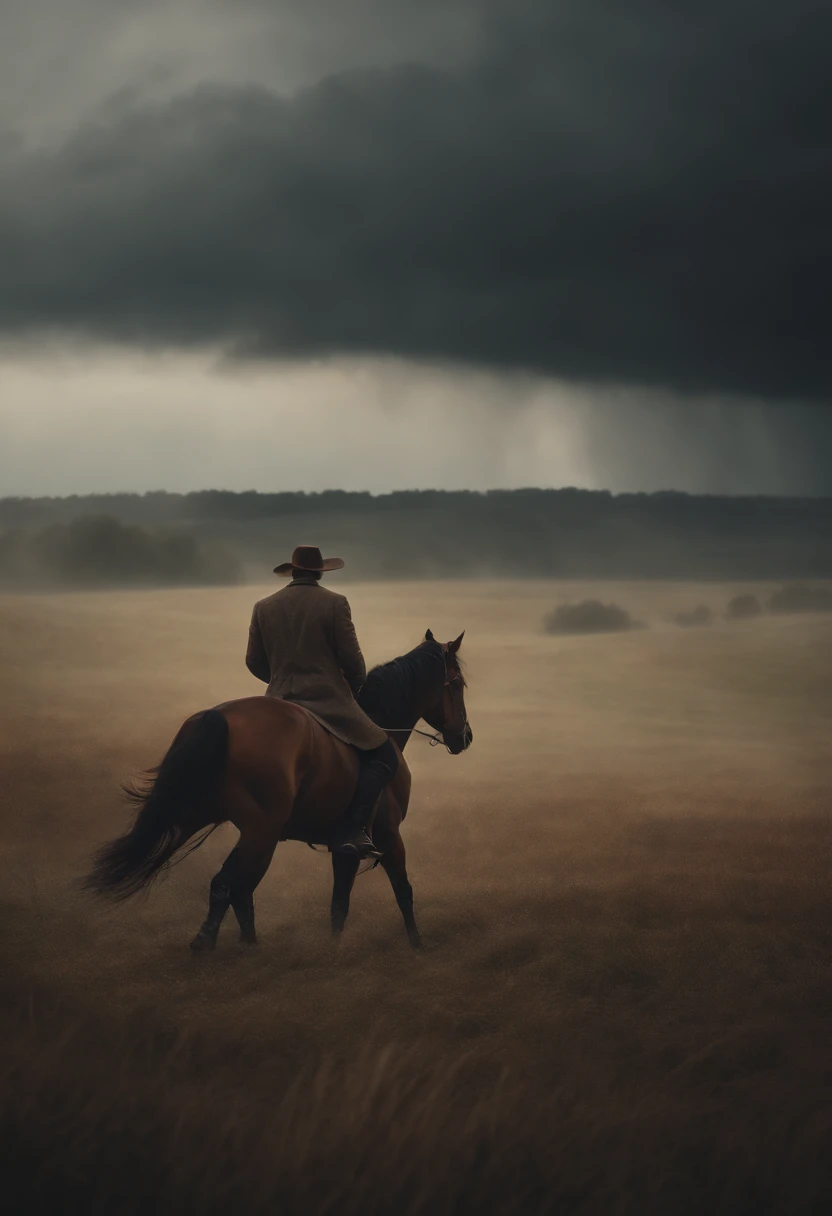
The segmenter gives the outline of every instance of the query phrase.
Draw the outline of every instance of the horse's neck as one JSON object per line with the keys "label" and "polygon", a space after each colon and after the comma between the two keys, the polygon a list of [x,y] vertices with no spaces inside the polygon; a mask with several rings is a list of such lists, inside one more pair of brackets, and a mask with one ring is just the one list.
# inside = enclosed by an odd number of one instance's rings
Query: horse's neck
{"label": "horse's neck", "polygon": [[406,746],[410,739],[413,729],[414,728],[410,727],[405,729],[389,731],[388,735],[396,745],[400,752],[404,752]]}
{"label": "horse's neck", "polygon": [[402,715],[403,725],[401,729],[391,732],[399,748],[403,751],[412,734],[417,723],[429,709],[432,702],[424,694],[414,690],[413,695],[409,698],[406,712]]}
{"label": "horse's neck", "polygon": [[370,712],[373,719],[394,739],[402,751],[418,721],[430,708],[435,702],[432,698],[431,690],[425,688],[426,681],[424,677],[410,671],[410,678],[401,693],[399,706],[394,713],[388,714],[381,710]]}
{"label": "horse's neck", "polygon": [[427,707],[422,705],[423,697],[414,689],[411,694],[406,698],[406,702],[395,716],[395,722],[384,722],[380,723],[399,748],[400,752],[404,750],[418,721]]}
{"label": "horse's neck", "polygon": [[417,722],[421,716],[421,709],[416,707],[409,698],[408,703],[396,717],[396,722],[388,725],[396,727],[389,732],[401,750],[403,750],[410,737]]}

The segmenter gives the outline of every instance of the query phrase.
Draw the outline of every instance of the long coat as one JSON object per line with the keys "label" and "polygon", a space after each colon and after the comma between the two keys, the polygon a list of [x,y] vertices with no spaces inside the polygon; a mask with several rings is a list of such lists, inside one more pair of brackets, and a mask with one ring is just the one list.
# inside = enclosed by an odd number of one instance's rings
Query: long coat
{"label": "long coat", "polygon": [[366,666],[356,635],[347,598],[322,587],[315,579],[297,578],[278,592],[256,603],[252,614],[246,659],[249,670],[268,685],[265,695],[287,700],[305,708],[329,731],[343,741],[362,750],[371,750],[385,742],[387,734],[370,720],[357,703],[355,696],[366,678]]}

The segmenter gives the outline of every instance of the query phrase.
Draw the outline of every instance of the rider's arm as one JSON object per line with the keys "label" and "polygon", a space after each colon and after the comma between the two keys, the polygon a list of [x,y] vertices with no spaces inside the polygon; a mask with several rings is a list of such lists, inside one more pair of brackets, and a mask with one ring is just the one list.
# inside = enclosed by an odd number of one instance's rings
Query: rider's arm
{"label": "rider's arm", "polygon": [[340,597],[336,605],[334,623],[334,638],[338,660],[345,677],[354,695],[356,696],[366,678],[366,665],[357,638],[348,601],[344,597]]}
{"label": "rider's arm", "polygon": [[270,667],[263,642],[257,615],[256,606],[253,612],[249,632],[246,660],[246,666],[253,675],[264,682],[269,683],[271,678]]}

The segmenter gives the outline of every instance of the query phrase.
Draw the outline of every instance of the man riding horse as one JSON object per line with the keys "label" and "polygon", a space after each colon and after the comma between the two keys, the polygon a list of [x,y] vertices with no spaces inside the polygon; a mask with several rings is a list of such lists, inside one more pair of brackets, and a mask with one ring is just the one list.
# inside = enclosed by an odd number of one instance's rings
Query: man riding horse
{"label": "man riding horse", "polygon": [[356,699],[367,674],[346,597],[320,586],[322,574],[344,567],[342,558],[323,558],[317,546],[297,546],[290,561],[276,566],[273,573],[293,578],[286,587],[254,604],[245,663],[252,674],[268,685],[265,696],[290,701],[306,709],[325,729],[359,751],[360,768],[356,788],[346,813],[344,825],[331,843],[332,850],[362,859],[381,856],[369,836],[370,823],[380,795],[398,768],[398,751],[385,732],[364,713]]}
{"label": "man riding horse", "polygon": [[[327,843],[332,850],[333,886],[330,921],[335,934],[344,930],[351,890],[362,857],[381,857],[413,947],[420,945],[401,829],[410,801],[411,775],[401,752],[422,718],[453,756],[466,752],[473,738],[464,699],[465,681],[457,656],[464,636],[441,644],[428,628],[422,641],[407,653],[378,666],[367,675],[346,599],[319,586],[322,573],[344,566],[340,559],[323,560],[317,548],[296,548],[292,561],[276,567],[276,573],[294,575],[288,587],[254,605],[246,663],[268,686],[267,695],[233,699],[190,715],[182,724],[161,761],[144,782],[126,789],[137,810],[130,830],[98,848],[84,886],[90,891],[121,901],[149,887],[168,867],[200,847],[219,824],[233,824],[240,838],[210,882],[207,916],[190,945],[195,951],[213,950],[225,915],[232,908],[244,943],[256,943],[254,892],[267,872],[279,840]],[[374,809],[386,786],[384,804]],[[361,706],[354,698],[361,688]]]}

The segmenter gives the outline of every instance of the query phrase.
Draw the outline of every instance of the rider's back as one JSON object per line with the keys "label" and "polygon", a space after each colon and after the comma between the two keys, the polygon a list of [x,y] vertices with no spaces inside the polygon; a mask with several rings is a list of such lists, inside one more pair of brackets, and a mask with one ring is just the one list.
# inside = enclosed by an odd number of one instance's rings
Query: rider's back
{"label": "rider's back", "polygon": [[376,748],[387,739],[386,733],[370,721],[356,703],[355,695],[366,677],[365,663],[356,636],[347,599],[314,581],[296,579],[278,592],[257,602],[253,610],[247,659],[250,669],[268,684],[266,695],[291,701],[306,708],[328,729],[344,741],[362,749]]}

